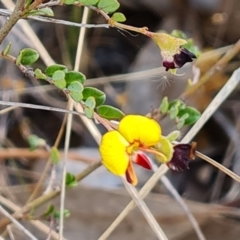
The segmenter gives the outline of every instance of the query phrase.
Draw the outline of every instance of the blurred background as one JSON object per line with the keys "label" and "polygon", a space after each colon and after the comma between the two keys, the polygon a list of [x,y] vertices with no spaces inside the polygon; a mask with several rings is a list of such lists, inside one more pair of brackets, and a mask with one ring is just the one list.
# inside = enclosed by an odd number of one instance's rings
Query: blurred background
{"label": "blurred background", "polygon": [[[164,70],[159,49],[149,38],[138,34],[112,28],[108,29],[104,28],[87,29],[80,71],[87,76],[86,85],[97,87],[107,94],[107,104],[119,107],[124,113],[147,114],[154,108],[158,108],[162,98],[167,95],[170,100],[177,99],[187,88],[189,78],[197,82],[240,38],[240,0],[119,0],[121,6],[119,11],[125,14],[127,19],[126,24],[138,27],[146,26],[152,31],[164,30],[169,33],[175,30],[182,30],[188,38],[192,38],[203,54],[192,64],[187,64],[178,71],[179,75],[175,76]],[[21,206],[34,188],[48,159],[42,155],[29,158],[20,152],[28,148],[27,136],[32,133],[45,140],[49,146],[53,145],[65,116],[61,113],[19,108],[15,108],[10,112],[0,115],[0,145],[1,183],[0,190],[2,195]],[[188,205],[202,227],[207,239],[239,239],[239,209],[240,203],[239,184],[202,160],[197,159],[190,164],[190,170],[180,173],[169,172],[167,176],[183,198],[189,200]],[[67,193],[66,204],[72,215],[66,221],[66,239],[97,239],[126,205],[130,199],[123,189],[121,181],[101,167]],[[221,106],[193,140],[198,143],[197,150],[221,163],[236,173],[240,174],[239,136],[240,122],[239,86]],[[11,63],[1,59],[0,100],[21,102],[66,108],[67,99],[58,89],[43,82],[25,76]],[[160,181],[148,198],[147,203],[170,239],[198,239],[195,234],[187,217]],[[29,21],[30,24],[50,55],[56,63],[63,64],[73,69],[75,59],[79,30],[75,27]],[[90,164],[100,159],[96,142],[78,116],[74,116],[70,144],[72,156],[67,163],[68,171],[77,174]],[[199,111],[203,112],[221,88],[239,66],[239,53],[224,68],[212,76],[206,84],[184,100],[188,105],[196,107]],[[139,211],[135,209],[114,232],[109,239],[156,239],[151,230]],[[12,42],[11,54],[16,56],[23,47],[34,47],[34,43],[29,40],[18,23],[1,46],[3,50],[8,42]],[[81,23],[83,8],[68,6],[53,8],[56,18]],[[164,135],[176,129],[176,125],[166,117],[161,123]],[[96,24],[105,23],[104,17],[90,10],[88,23]],[[137,169],[140,182],[139,189],[153,173],[148,171]],[[17,157],[1,154],[1,149],[16,149]],[[45,70],[44,61],[40,60],[33,67]],[[54,181],[57,186],[60,182],[60,167],[55,169],[58,174]],[[64,145],[64,135],[59,146],[61,151]],[[182,131],[182,137],[190,129],[185,127]],[[43,192],[48,182],[48,177],[42,187]],[[104,128],[97,125],[101,133],[105,132]],[[1,16],[0,21],[2,25],[6,19]],[[25,239],[18,231],[18,239]],[[44,239],[41,233],[37,233],[40,239]]]}

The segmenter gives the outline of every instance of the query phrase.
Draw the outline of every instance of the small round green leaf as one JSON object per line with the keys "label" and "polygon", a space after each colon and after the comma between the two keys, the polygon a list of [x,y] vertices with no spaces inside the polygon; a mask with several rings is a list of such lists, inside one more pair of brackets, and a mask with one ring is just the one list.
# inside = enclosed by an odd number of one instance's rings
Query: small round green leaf
{"label": "small round green leaf", "polygon": [[29,135],[29,137],[27,139],[28,143],[30,147],[30,151],[32,151],[38,148],[39,147],[44,147],[46,145],[46,141],[44,139],[40,138],[36,135],[32,134],[33,135]]}
{"label": "small round green leaf", "polygon": [[38,79],[42,79],[46,80],[47,78],[48,77],[44,74],[43,74],[41,70],[37,68],[34,73],[35,73],[35,77]]}
{"label": "small round green leaf", "polygon": [[65,73],[67,70],[66,66],[58,64],[53,64],[55,65],[52,65],[46,68],[45,72],[48,76],[52,77],[55,71],[60,70],[64,71]]}
{"label": "small round green leaf", "polygon": [[159,108],[160,112],[163,114],[167,113],[169,107],[168,98],[166,97],[165,96],[162,100],[162,101]]}
{"label": "small round green leaf", "polygon": [[94,109],[96,105],[96,103],[95,98],[91,96],[90,98],[89,96],[85,102],[85,106],[91,109]]}
{"label": "small round green leaf", "polygon": [[93,118],[94,110],[91,108],[86,107],[84,108],[84,112],[86,116],[86,117],[91,118]]}
{"label": "small round green leaf", "polygon": [[64,0],[64,4],[69,5],[73,4],[75,1],[76,0]]}
{"label": "small round green leaf", "polygon": [[184,116],[186,114],[188,114],[188,116],[185,120],[184,125],[189,125],[193,124],[200,118],[201,114],[199,111],[192,107],[187,107],[179,111],[178,116],[180,118]]}
{"label": "small round green leaf", "polygon": [[61,89],[65,88],[66,86],[65,76],[65,72],[61,70],[57,70],[57,72],[56,70],[52,76],[52,78],[54,85]]}
{"label": "small round green leaf", "polygon": [[81,93],[83,90],[83,86],[80,82],[76,81],[74,81],[70,83],[67,87],[68,90],[72,92],[74,92]]}
{"label": "small round green leaf", "polygon": [[70,90],[69,94],[75,102],[80,102],[83,98],[83,96],[81,92],[71,92]]}
{"label": "small round green leaf", "polygon": [[92,97],[91,96],[95,98],[96,102],[96,106],[102,105],[105,101],[106,100],[106,96],[105,93],[95,88],[91,87],[85,87],[82,93],[83,93],[83,98],[85,101],[88,97]]}
{"label": "small round green leaf", "polygon": [[30,65],[37,61],[39,57],[39,55],[37,51],[33,49],[29,48],[24,48],[26,49],[21,50],[16,60],[16,63],[19,64],[26,65]]}
{"label": "small round green leaf", "polygon": [[67,73],[66,71],[65,78],[65,79],[67,83],[67,85],[71,84],[71,82],[76,81],[81,82],[79,83],[84,84],[86,79],[85,75],[79,72],[75,71],[68,71]]}
{"label": "small round green leaf", "polygon": [[57,164],[59,162],[60,158],[60,154],[57,148],[56,147],[52,147],[50,152],[50,156],[52,163]]}
{"label": "small round green leaf", "polygon": [[171,108],[169,112],[170,112],[170,119],[173,119],[177,117],[175,116],[177,116],[179,111],[177,105],[176,105],[172,107]]}
{"label": "small round green leaf", "polygon": [[104,12],[108,13],[112,13],[116,11],[120,6],[119,2],[116,0],[100,0],[98,4],[98,8],[102,9]]}
{"label": "small round green leaf", "polygon": [[114,107],[107,105],[102,105],[97,108],[97,111],[100,116],[110,120],[113,119],[120,119],[124,117],[124,113],[120,110]]}
{"label": "small round green leaf", "polygon": [[117,22],[122,22],[126,21],[126,18],[124,14],[119,12],[115,12],[117,13],[114,13],[112,17],[110,18]]}
{"label": "small round green leaf", "polygon": [[66,175],[66,186],[71,187],[79,185],[78,184],[78,183],[75,176],[72,174],[68,172]]}
{"label": "small round green leaf", "polygon": [[43,8],[37,10],[33,10],[27,13],[29,14],[26,15],[31,16],[44,16],[53,17],[54,15],[54,13],[51,8],[47,7]]}
{"label": "small round green leaf", "polygon": [[[65,208],[63,214],[64,218],[65,218],[70,216],[70,211],[66,209]],[[55,211],[53,215],[53,218],[58,219],[60,218],[60,211]]]}
{"label": "small round green leaf", "polygon": [[78,0],[79,3],[87,6],[91,6],[97,4],[99,0]]}

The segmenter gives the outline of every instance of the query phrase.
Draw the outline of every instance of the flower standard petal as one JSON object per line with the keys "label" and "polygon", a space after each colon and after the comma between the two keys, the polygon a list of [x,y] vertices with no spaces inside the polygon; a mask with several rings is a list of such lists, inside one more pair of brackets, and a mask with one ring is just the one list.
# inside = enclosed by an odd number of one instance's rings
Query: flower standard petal
{"label": "flower standard petal", "polygon": [[151,119],[147,117],[139,115],[128,115],[125,117],[120,121],[118,130],[127,141],[131,144],[138,143],[138,146],[143,147],[149,147],[154,145],[161,140],[161,129],[159,124],[153,119]]}
{"label": "flower standard petal", "polygon": [[125,174],[129,164],[129,157],[126,151],[126,149],[129,145],[129,144],[126,140],[119,132],[114,130],[115,131],[110,131],[105,134],[102,138],[102,140],[100,146],[100,153],[102,158],[102,162],[105,167],[113,174],[121,176]]}

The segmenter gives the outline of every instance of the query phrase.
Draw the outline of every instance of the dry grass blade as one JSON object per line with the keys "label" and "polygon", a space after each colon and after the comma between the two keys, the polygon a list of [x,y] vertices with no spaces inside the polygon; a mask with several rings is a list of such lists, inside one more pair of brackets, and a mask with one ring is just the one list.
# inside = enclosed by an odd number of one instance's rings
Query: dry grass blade
{"label": "dry grass blade", "polygon": [[14,225],[26,235],[31,239],[33,240],[37,240],[38,239],[34,236],[22,225],[13,217],[0,205],[0,212],[8,218],[9,218]]}
{"label": "dry grass blade", "polygon": [[206,161],[217,168],[221,171],[228,175],[229,176],[233,179],[240,183],[240,176],[236,174],[227,168],[225,167],[221,164],[212,159],[205,155],[199,152],[196,152],[196,156],[197,156]]}
{"label": "dry grass blade", "polygon": [[125,178],[122,178],[124,185],[127,190],[135,202],[136,204],[142,212],[150,226],[160,240],[168,240],[168,239],[163,231],[152,214],[143,200],[141,199],[136,190],[132,185],[127,182]]}
{"label": "dry grass blade", "polygon": [[173,196],[182,208],[188,217],[199,239],[200,240],[206,240],[206,239],[202,231],[201,230],[199,225],[197,221],[191,212],[186,204],[169,180],[164,174],[162,177],[161,175],[161,180],[162,182],[168,190]]}

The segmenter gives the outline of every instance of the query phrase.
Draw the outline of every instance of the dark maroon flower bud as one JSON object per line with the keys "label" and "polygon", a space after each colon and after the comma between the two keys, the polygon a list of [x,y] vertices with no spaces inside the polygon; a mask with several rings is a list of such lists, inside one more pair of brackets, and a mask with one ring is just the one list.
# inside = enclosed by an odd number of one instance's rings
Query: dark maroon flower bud
{"label": "dark maroon flower bud", "polygon": [[189,169],[189,161],[195,159],[195,153],[196,143],[194,142],[190,144],[179,144],[174,146],[174,151],[172,159],[167,163],[167,165],[171,170],[179,172],[179,171],[183,171],[187,169]]}
{"label": "dark maroon flower bud", "polygon": [[178,68],[181,68],[184,64],[188,62],[192,62],[194,57],[195,59],[196,57],[196,56],[185,48],[180,48],[180,53],[178,53],[173,56],[174,60],[174,62]]}
{"label": "dark maroon flower bud", "polygon": [[167,72],[170,68],[171,69],[181,68],[184,64],[188,62],[192,62],[194,57],[195,58],[197,57],[191,52],[184,48],[180,48],[178,53],[177,53],[172,56],[170,56],[164,57],[164,54],[163,57],[163,65]]}

